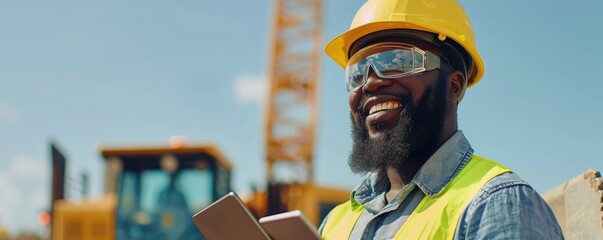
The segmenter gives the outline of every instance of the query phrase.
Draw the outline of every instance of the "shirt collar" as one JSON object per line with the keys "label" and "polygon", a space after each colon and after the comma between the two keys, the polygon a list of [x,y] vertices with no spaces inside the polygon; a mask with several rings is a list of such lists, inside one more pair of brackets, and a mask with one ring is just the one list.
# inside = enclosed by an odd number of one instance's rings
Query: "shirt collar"
{"label": "shirt collar", "polygon": [[351,195],[351,199],[352,207],[355,208],[365,204],[388,190],[389,184],[387,180],[387,176],[383,173],[382,174],[378,169],[365,175],[361,181],[353,190]]}
{"label": "shirt collar", "polygon": [[473,153],[471,146],[460,129],[442,145],[426,162],[420,169],[412,180],[425,194],[431,197],[438,195],[443,189],[466,164]]}
{"label": "shirt collar", "polygon": [[[419,170],[411,182],[415,184],[420,188],[422,192],[431,197],[438,195],[443,189],[452,179],[466,164],[473,153],[473,150],[461,130],[459,130],[452,135],[426,162]],[[367,174],[353,190],[351,196],[351,202],[353,209],[368,202],[374,198],[389,190],[389,185],[386,174],[378,170]]]}

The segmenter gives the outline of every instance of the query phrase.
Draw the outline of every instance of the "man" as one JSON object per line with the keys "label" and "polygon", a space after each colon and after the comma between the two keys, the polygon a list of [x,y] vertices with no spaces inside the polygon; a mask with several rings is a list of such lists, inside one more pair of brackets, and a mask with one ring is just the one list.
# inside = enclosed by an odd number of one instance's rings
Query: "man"
{"label": "man", "polygon": [[326,53],[345,69],[352,125],[353,149],[348,161],[353,172],[367,175],[353,191],[351,200],[333,209],[321,226],[320,231],[324,239],[563,239],[561,230],[550,208],[531,187],[508,169],[498,163],[473,154],[473,150],[457,124],[457,109],[466,89],[476,84],[483,75],[484,66],[475,46],[472,28],[463,9],[456,0],[369,0],[357,13],[350,30],[333,39],[326,47]]}

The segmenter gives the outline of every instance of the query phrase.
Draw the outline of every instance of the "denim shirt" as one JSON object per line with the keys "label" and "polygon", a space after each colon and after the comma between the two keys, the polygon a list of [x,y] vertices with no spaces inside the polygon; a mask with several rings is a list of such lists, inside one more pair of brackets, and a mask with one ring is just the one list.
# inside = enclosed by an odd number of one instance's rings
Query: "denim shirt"
{"label": "denim shirt", "polygon": [[[386,175],[377,171],[369,173],[353,191],[351,200],[362,204],[365,208],[354,227],[349,239],[392,239],[425,195],[433,196],[438,194],[466,164],[472,155],[473,150],[461,131],[458,131],[448,140],[427,160],[414,177],[412,181],[403,188],[395,199],[387,203],[384,195],[389,191],[389,182]],[[562,232],[552,211],[536,191],[527,183],[513,173],[505,173],[494,178],[482,187],[463,212],[456,229],[454,239],[563,239]],[[328,216],[320,227],[321,233]]]}

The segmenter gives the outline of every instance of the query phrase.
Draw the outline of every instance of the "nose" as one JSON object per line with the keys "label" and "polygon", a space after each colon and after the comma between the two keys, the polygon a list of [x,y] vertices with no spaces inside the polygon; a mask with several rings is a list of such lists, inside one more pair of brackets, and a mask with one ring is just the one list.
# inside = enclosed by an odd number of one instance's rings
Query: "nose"
{"label": "nose", "polygon": [[392,81],[388,79],[384,79],[378,76],[372,66],[370,66],[367,71],[368,71],[368,76],[366,82],[362,87],[362,91],[366,93],[374,92],[379,90],[380,88],[390,86],[392,83]]}

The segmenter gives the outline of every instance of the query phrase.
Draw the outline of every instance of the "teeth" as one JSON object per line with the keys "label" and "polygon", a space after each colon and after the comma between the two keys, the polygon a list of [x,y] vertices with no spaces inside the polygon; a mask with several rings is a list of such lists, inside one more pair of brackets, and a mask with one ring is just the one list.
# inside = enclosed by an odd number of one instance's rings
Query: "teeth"
{"label": "teeth", "polygon": [[387,101],[389,102],[385,102],[373,105],[370,109],[368,114],[372,114],[379,111],[393,109],[398,108],[401,104],[395,101]]}

